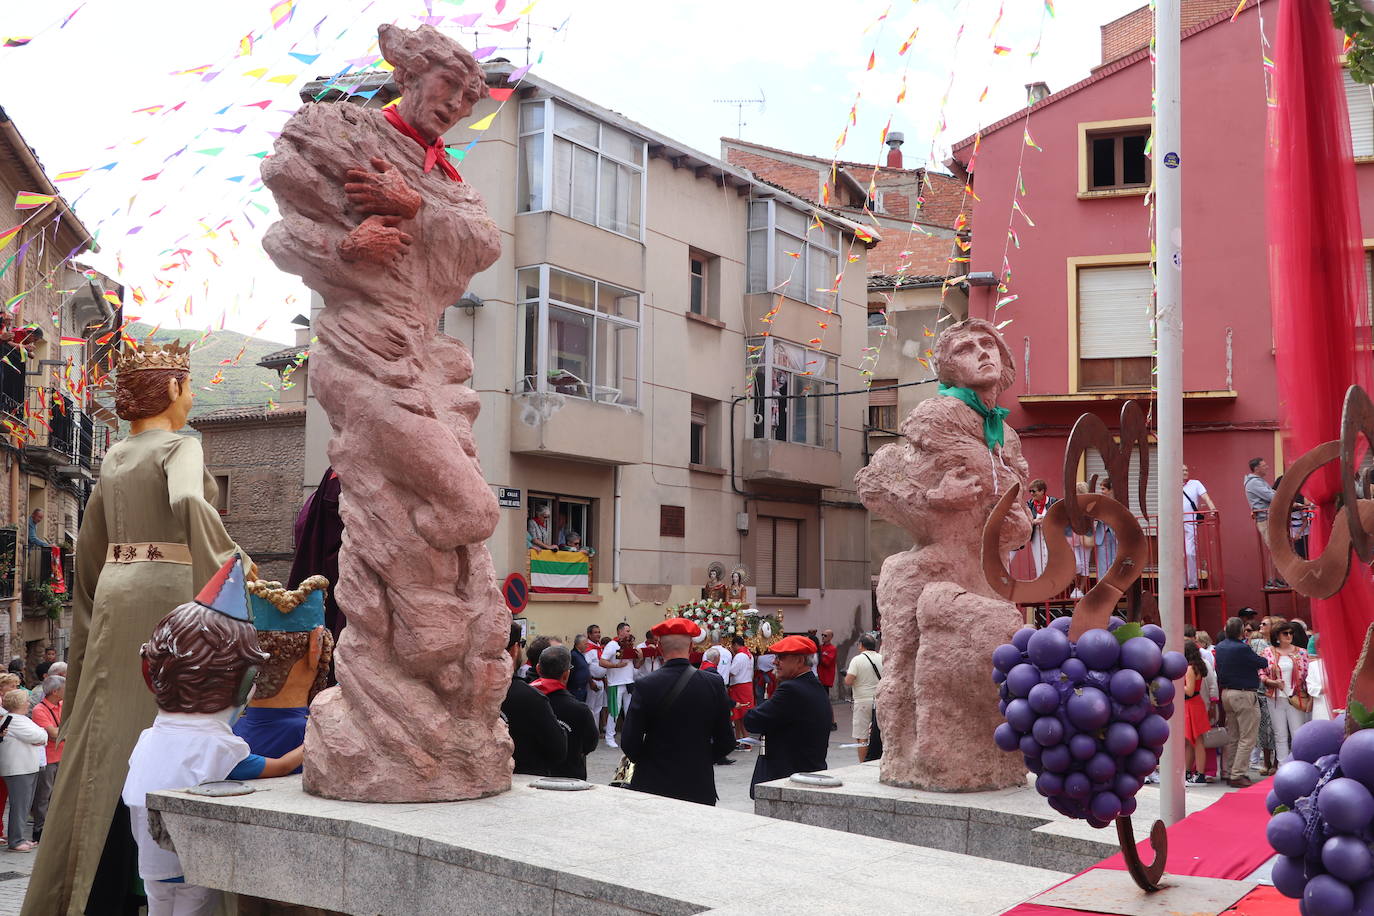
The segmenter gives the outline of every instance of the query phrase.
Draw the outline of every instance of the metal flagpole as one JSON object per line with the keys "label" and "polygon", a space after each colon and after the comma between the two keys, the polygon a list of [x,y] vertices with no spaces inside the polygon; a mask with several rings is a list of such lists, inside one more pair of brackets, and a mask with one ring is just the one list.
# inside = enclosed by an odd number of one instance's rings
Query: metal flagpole
{"label": "metal flagpole", "polygon": [[[1181,196],[1182,154],[1181,143],[1180,0],[1157,0],[1155,14],[1156,57],[1155,78],[1156,107],[1152,148],[1154,165],[1156,290],[1155,323],[1157,358],[1157,404],[1159,608],[1169,650],[1183,650],[1184,536],[1182,502],[1182,414],[1183,410],[1182,355],[1183,350]],[[1162,820],[1169,826],[1185,817],[1184,701],[1180,684],[1170,735],[1160,764]]]}

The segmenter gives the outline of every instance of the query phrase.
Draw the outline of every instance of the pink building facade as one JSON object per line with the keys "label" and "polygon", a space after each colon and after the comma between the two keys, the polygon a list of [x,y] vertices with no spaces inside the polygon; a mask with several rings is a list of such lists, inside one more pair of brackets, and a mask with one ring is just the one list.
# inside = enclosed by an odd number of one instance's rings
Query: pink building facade
{"label": "pink building facade", "polygon": [[[1008,323],[1003,331],[1019,364],[1016,384],[1002,399],[1024,444],[1032,475],[1048,479],[1051,495],[1061,495],[1063,451],[1071,425],[1081,412],[1094,412],[1115,429],[1122,400],[1137,396],[1149,410],[1153,344],[1149,322],[1150,219],[1147,194],[1151,170],[1179,161],[1183,178],[1185,461],[1219,508],[1218,557],[1200,585],[1223,594],[1195,601],[1198,624],[1214,630],[1224,613],[1247,605],[1287,616],[1300,612],[1290,592],[1265,588],[1267,570],[1242,484],[1250,458],[1264,457],[1276,475],[1290,459],[1281,434],[1282,407],[1278,400],[1266,254],[1264,164],[1267,105],[1256,9],[1250,6],[1232,23],[1228,12],[1185,29],[1183,45],[1183,146],[1142,156],[1151,118],[1151,64],[1144,48],[1102,66],[1089,77],[984,130],[973,165],[976,194],[971,274],[1012,275],[1004,294],[995,285],[970,288],[969,314]],[[1374,141],[1368,86],[1349,90],[1357,154],[1365,118]],[[1374,199],[1374,158],[1359,164],[1361,200]],[[1374,205],[1363,208],[1366,248],[1374,246]],[[955,147],[954,156],[967,167],[975,146],[972,137]],[[1273,0],[1267,0],[1269,39],[1273,40]],[[1025,194],[1017,195],[1019,167]]]}

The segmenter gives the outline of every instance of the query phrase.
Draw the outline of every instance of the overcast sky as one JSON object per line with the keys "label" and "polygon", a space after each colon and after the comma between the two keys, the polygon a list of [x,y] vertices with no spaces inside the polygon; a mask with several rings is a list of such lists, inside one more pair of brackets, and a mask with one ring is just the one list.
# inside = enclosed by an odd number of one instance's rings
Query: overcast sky
{"label": "overcast sky", "polygon": [[[87,168],[89,173],[59,185],[88,227],[100,230],[101,268],[115,272],[147,300],[127,310],[163,326],[228,327],[288,342],[291,318],[306,307],[303,288],[271,267],[257,241],[275,216],[269,192],[254,187],[260,158],[297,102],[300,83],[373,54],[377,23],[417,24],[417,16],[444,16],[444,28],[470,47],[489,47],[523,65],[527,33],[541,76],[711,155],[724,135],[815,155],[831,156],[855,106],[841,158],[871,162],[881,157],[883,125],[905,132],[907,165],[943,159],[949,145],[1024,105],[1024,83],[1043,80],[1056,90],[1082,78],[1100,61],[1099,25],[1142,5],[1142,0],[1055,0],[1053,17],[1039,0],[703,0],[689,3],[616,0],[538,0],[529,16],[509,32],[487,28],[520,19],[530,0],[297,0],[292,18],[273,29],[272,0],[227,0],[203,5],[171,0],[41,0],[6,4],[0,38],[32,37],[24,47],[0,48],[4,108],[40,156],[50,175]],[[453,20],[476,15],[477,32]],[[256,40],[246,56],[240,40],[251,32]],[[763,99],[737,107],[720,99]],[[11,212],[0,232],[24,218]]]}

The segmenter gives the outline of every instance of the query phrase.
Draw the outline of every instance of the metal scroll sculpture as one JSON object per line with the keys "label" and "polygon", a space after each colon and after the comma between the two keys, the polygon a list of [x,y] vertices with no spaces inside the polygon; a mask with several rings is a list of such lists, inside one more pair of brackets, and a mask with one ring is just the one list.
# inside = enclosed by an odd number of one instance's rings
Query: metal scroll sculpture
{"label": "metal scroll sculpture", "polygon": [[[1145,416],[1135,401],[1128,401],[1122,406],[1119,438],[1114,436],[1103,421],[1093,414],[1081,414],[1071,431],[1063,463],[1064,498],[1052,505],[1041,524],[1048,556],[1042,574],[1034,580],[1016,580],[1008,569],[998,542],[1003,522],[1020,497],[1020,485],[1013,485],[993,509],[984,528],[982,558],[985,576],[996,593],[1016,603],[1035,603],[1049,600],[1065,591],[1075,578],[1075,559],[1072,544],[1065,536],[1050,536],[1067,528],[1080,535],[1093,534],[1093,522],[1101,521],[1117,535],[1118,553],[1105,575],[1075,604],[1068,636],[1072,642],[1091,629],[1106,629],[1118,604],[1127,597],[1129,619],[1136,619],[1149,610],[1152,599],[1140,591],[1138,582],[1149,559],[1149,542],[1130,506],[1096,491],[1097,477],[1092,478],[1087,495],[1075,492],[1079,465],[1089,450],[1097,450],[1111,481],[1127,481],[1133,455],[1139,457],[1138,508],[1144,516],[1149,475],[1148,433]],[[1159,890],[1167,857],[1167,831],[1162,821],[1156,819],[1149,836],[1155,859],[1147,866],[1140,857],[1129,815],[1115,818],[1119,843],[1129,872],[1136,884],[1147,892]],[[1130,499],[1125,486],[1115,488]]]}
{"label": "metal scroll sculpture", "polygon": [[[1342,411],[1341,438],[1322,443],[1301,456],[1284,475],[1272,502],[1265,535],[1276,569],[1297,592],[1315,599],[1330,598],[1342,589],[1352,571],[1351,554],[1355,555],[1361,564],[1367,565],[1374,560],[1374,470],[1368,459],[1356,465],[1358,438],[1362,436],[1374,450],[1374,403],[1362,387],[1353,384],[1347,391]],[[1341,491],[1340,507],[1334,515],[1327,545],[1318,557],[1308,560],[1296,555],[1289,531],[1290,517],[1303,484],[1329,462],[1339,460]],[[1367,708],[1374,708],[1374,624],[1367,628],[1364,643],[1352,675],[1346,702],[1358,700]],[[1348,732],[1359,727],[1353,717],[1347,717]]]}

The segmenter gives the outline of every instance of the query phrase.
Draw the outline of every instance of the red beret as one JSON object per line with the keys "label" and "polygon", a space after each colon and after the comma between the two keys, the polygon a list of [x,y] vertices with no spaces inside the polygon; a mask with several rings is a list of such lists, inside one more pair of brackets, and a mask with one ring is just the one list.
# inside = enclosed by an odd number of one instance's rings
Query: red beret
{"label": "red beret", "polygon": [[813,654],[818,651],[814,642],[805,636],[791,635],[777,641],[770,646],[768,651],[774,654]]}
{"label": "red beret", "polygon": [[656,636],[661,637],[671,635],[683,635],[694,638],[701,634],[701,630],[698,624],[686,618],[678,617],[667,619],[650,628],[650,632]]}

